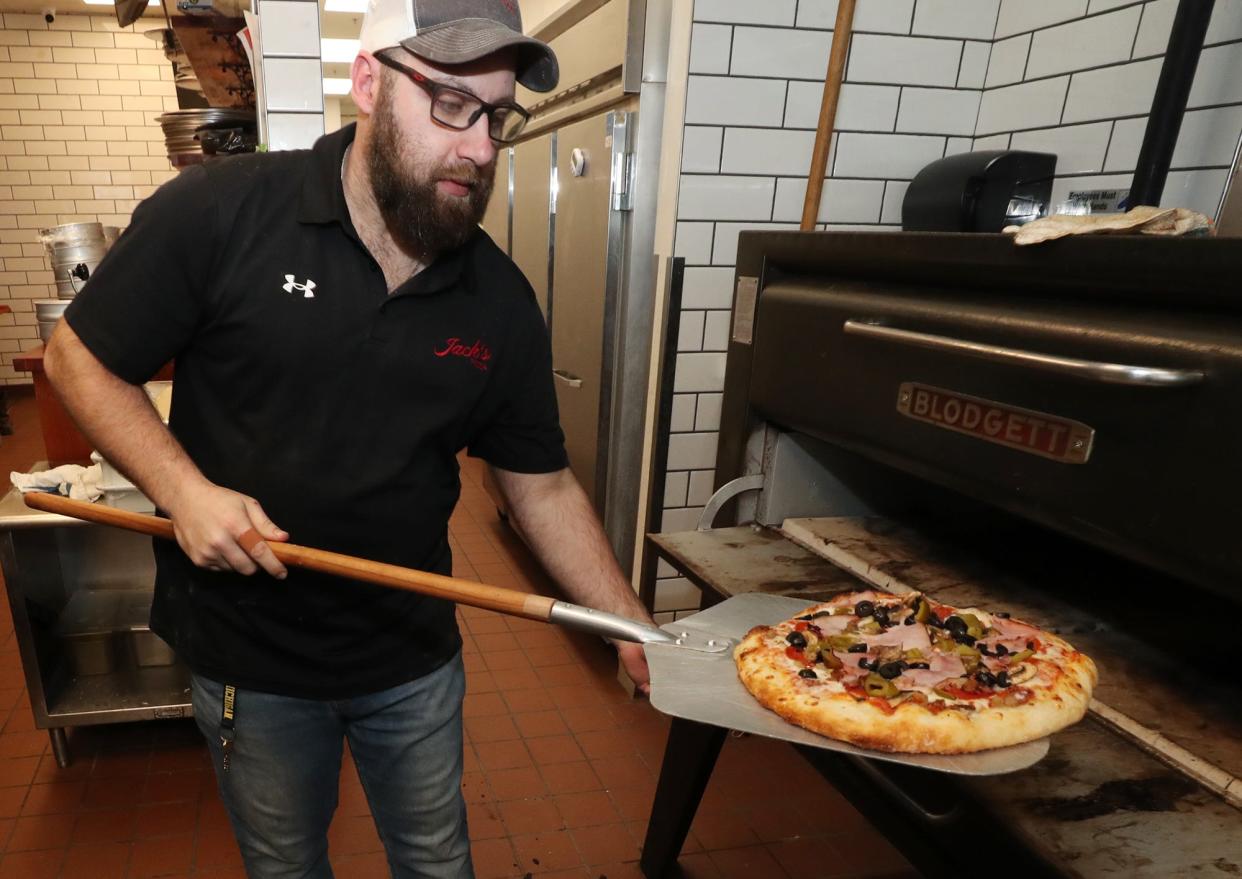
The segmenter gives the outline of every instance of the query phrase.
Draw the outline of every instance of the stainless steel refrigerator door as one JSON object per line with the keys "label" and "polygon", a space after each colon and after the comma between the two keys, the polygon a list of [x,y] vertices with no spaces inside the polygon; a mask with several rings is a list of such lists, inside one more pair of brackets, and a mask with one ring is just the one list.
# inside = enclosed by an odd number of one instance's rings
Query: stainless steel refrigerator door
{"label": "stainless steel refrigerator door", "polygon": [[603,404],[608,395],[604,384],[612,379],[606,353],[607,295],[613,285],[608,284],[610,223],[613,151],[607,114],[576,122],[559,130],[557,156],[557,192],[554,262],[555,291],[551,323],[554,380],[571,468],[597,509],[601,508],[604,483],[608,414]]}
{"label": "stainless steel refrigerator door", "polygon": [[512,245],[511,256],[530,282],[546,318],[550,315],[551,283],[551,263],[550,252],[552,215],[550,210],[551,184],[556,143],[556,133],[552,132],[514,146],[513,178]]}
{"label": "stainless steel refrigerator door", "polygon": [[508,254],[510,250],[510,216],[512,208],[510,190],[510,178],[511,148],[504,148],[497,155],[493,190],[485,213],[479,225],[483,228],[498,246]]}

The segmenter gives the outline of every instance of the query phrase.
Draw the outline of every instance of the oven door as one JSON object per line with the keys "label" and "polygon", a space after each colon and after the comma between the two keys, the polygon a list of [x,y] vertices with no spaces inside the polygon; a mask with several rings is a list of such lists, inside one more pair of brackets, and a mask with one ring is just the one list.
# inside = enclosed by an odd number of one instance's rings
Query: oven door
{"label": "oven door", "polygon": [[1038,299],[891,284],[776,280],[760,291],[755,320],[750,405],[770,421],[815,435],[1172,573],[1229,591],[1242,579],[1242,543],[1236,536],[1242,430],[1242,326],[1236,316],[1138,305],[1127,309],[1064,299]]}

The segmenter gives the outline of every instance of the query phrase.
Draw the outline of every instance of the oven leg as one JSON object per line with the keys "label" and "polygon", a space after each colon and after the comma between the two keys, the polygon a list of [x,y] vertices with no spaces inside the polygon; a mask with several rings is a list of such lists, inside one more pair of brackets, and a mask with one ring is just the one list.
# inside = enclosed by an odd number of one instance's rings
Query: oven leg
{"label": "oven leg", "polygon": [[65,731],[63,727],[49,728],[49,736],[54,757],[58,766],[63,769],[69,766],[71,759]]}
{"label": "oven leg", "polygon": [[671,725],[647,832],[640,860],[640,867],[646,879],[660,879],[669,875],[679,855],[722,746],[727,730],[721,728],[674,717]]}

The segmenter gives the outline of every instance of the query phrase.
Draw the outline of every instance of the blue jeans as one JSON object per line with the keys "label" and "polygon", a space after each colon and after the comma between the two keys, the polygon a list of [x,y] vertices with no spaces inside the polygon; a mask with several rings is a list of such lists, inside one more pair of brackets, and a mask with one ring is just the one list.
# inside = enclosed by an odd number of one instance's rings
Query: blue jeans
{"label": "blue jeans", "polygon": [[337,701],[306,700],[238,689],[236,693],[234,737],[225,771],[220,737],[224,685],[194,674],[191,683],[196,722],[208,741],[220,790],[251,879],[332,879],[326,834],[337,804],[343,742],[346,737],[394,878],[406,879],[473,879],[461,778],[463,761],[462,702],[465,686],[461,654],[424,678],[378,693]]}

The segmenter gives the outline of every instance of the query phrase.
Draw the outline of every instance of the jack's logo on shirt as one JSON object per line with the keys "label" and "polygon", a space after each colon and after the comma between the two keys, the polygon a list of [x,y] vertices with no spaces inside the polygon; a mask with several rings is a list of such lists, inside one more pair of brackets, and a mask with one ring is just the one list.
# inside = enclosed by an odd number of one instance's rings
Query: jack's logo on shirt
{"label": "jack's logo on shirt", "polygon": [[292,293],[295,291],[301,292],[304,298],[314,298],[314,291],[316,288],[316,282],[308,278],[305,284],[297,283],[293,274],[284,274],[286,282],[283,286],[283,290],[288,293]]}
{"label": "jack's logo on shirt", "polygon": [[472,345],[466,345],[459,337],[452,337],[447,339],[442,349],[432,351],[436,356],[441,358],[452,356],[467,358],[474,367],[482,371],[487,371],[491,353],[487,345],[480,340],[476,340]]}

